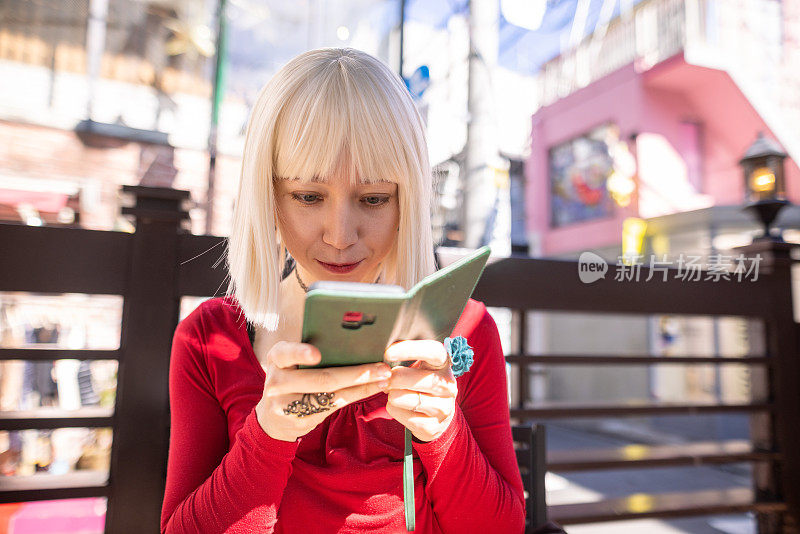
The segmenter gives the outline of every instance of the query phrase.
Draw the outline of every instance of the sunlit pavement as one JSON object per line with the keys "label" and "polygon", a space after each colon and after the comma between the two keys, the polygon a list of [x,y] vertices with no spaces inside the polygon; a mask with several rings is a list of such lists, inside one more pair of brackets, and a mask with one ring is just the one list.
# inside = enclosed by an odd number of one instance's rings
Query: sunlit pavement
{"label": "sunlit pavement", "polygon": [[[745,486],[751,484],[746,465],[715,467],[673,467],[649,469],[623,469],[562,473],[548,473],[546,480],[548,505],[589,502],[636,493],[656,493],[730,488]],[[650,534],[677,534],[681,533],[702,534],[756,534],[754,517],[749,514],[732,515],[684,518],[665,520],[647,519],[568,526],[564,529],[571,534],[629,534],[646,532]],[[547,423],[547,447],[554,449],[574,449],[619,447],[633,443],[621,438],[551,423]]]}

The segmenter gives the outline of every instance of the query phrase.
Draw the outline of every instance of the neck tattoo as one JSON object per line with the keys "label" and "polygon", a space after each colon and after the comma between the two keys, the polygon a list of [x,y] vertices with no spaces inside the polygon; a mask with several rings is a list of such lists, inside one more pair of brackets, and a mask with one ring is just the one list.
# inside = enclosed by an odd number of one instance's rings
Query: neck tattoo
{"label": "neck tattoo", "polygon": [[304,284],[300,277],[297,267],[295,265],[294,271],[297,279],[301,287],[306,293],[309,291],[308,287]]}

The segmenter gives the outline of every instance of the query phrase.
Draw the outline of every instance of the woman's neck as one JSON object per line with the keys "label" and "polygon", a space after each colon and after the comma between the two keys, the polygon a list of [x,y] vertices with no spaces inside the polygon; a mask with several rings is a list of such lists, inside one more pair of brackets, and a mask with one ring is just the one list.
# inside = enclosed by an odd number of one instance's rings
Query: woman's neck
{"label": "woman's neck", "polygon": [[292,273],[279,283],[279,290],[280,324],[279,329],[283,329],[284,325],[289,326],[301,323],[305,297],[305,292],[300,286],[294,274]]}

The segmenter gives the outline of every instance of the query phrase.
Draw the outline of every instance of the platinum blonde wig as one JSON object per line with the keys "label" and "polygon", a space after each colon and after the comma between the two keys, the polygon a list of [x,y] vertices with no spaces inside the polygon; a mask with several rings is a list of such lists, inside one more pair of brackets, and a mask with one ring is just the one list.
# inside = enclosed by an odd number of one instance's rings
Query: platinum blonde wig
{"label": "platinum blonde wig", "polygon": [[435,270],[431,224],[431,173],[423,121],[403,81],[385,64],[369,54],[350,48],[321,48],[302,53],[285,64],[259,92],[247,126],[240,179],[227,250],[227,269],[230,277],[226,295],[235,296],[248,321],[269,330],[276,330],[279,317],[279,288],[286,255],[277,224],[274,183],[277,177],[295,177],[306,183],[315,177],[325,178],[333,174],[340,154],[347,153],[351,183],[387,180],[398,184],[399,228],[395,244],[382,264],[380,280],[384,283],[397,284],[407,289]]}

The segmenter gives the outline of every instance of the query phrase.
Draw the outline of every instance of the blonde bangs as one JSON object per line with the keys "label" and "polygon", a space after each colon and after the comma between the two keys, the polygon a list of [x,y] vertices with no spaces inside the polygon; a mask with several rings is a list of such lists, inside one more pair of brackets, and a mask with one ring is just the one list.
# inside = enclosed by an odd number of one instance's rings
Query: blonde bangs
{"label": "blonde bangs", "polygon": [[398,105],[406,107],[401,98],[391,101],[381,89],[381,81],[374,78],[368,70],[362,69],[350,58],[345,56],[334,60],[329,58],[320,70],[310,76],[287,101],[276,121],[273,172],[275,178],[297,178],[304,182],[331,176],[341,159],[347,165],[351,184],[386,181],[405,185],[411,176],[420,174],[423,165],[417,153],[418,145],[403,131],[409,128],[408,117],[398,116]]}

